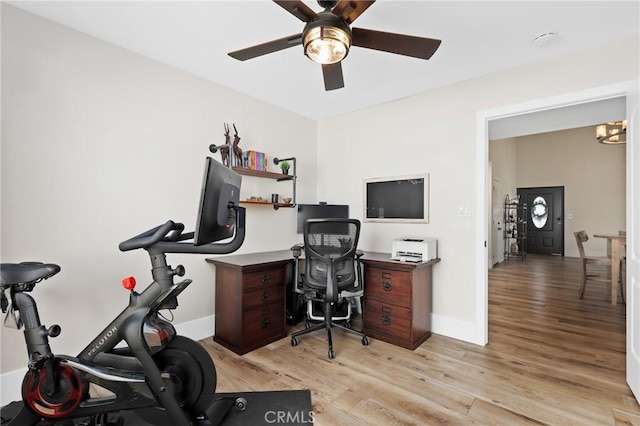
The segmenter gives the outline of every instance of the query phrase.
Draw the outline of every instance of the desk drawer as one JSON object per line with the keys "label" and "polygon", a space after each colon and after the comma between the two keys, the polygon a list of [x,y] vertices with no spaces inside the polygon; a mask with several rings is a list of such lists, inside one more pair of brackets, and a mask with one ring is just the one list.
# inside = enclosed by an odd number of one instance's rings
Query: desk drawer
{"label": "desk drawer", "polygon": [[411,303],[411,292],[412,274],[408,272],[372,267],[365,267],[365,285],[364,294],[366,299],[373,299],[387,302],[406,307],[410,307]]}
{"label": "desk drawer", "polygon": [[278,267],[260,271],[248,273],[243,276],[243,292],[269,287],[273,285],[285,286],[285,267]]}
{"label": "desk drawer", "polygon": [[243,346],[251,348],[259,347],[276,339],[286,336],[285,327],[284,307],[282,303],[276,303],[267,306],[245,311],[243,317]]}
{"label": "desk drawer", "polygon": [[276,285],[256,290],[245,292],[243,296],[244,310],[254,309],[255,308],[268,305],[277,302],[282,304],[284,299],[285,285]]}
{"label": "desk drawer", "polygon": [[366,330],[372,330],[389,337],[408,341],[411,337],[411,309],[373,300],[366,299],[364,309],[364,325]]}

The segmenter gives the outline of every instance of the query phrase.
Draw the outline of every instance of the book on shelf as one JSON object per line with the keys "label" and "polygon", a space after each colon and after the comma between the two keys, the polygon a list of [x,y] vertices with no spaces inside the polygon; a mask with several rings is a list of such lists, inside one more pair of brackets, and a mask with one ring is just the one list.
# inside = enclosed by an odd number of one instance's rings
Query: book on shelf
{"label": "book on shelf", "polygon": [[265,153],[252,150],[248,150],[243,155],[243,166],[250,169],[254,170],[263,171],[267,171],[267,158]]}

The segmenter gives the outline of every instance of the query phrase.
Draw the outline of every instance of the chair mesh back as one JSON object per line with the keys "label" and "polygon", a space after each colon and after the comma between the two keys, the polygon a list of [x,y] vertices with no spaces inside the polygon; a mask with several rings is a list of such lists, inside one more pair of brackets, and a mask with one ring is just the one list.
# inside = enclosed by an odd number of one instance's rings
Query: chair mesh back
{"label": "chair mesh back", "polygon": [[305,221],[304,228],[305,262],[305,285],[315,289],[324,289],[327,285],[327,273],[329,266],[333,263],[334,276],[337,281],[339,290],[346,290],[354,287],[356,278],[355,263],[355,255],[359,237],[360,223],[357,219],[314,219]]}

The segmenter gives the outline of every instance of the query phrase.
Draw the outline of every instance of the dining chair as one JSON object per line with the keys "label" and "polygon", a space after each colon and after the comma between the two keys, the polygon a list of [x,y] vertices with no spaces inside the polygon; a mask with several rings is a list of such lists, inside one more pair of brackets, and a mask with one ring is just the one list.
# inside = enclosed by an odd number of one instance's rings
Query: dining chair
{"label": "dining chair", "polygon": [[[586,231],[582,230],[574,233],[579,253],[582,263],[582,282],[579,291],[579,298],[583,298],[586,286],[587,279],[593,279],[606,282],[609,290],[611,285],[611,268],[612,262],[610,257],[606,256],[587,256],[585,253],[584,243],[586,243],[589,239]],[[607,270],[608,274],[596,273],[588,274],[588,266],[605,266]]]}

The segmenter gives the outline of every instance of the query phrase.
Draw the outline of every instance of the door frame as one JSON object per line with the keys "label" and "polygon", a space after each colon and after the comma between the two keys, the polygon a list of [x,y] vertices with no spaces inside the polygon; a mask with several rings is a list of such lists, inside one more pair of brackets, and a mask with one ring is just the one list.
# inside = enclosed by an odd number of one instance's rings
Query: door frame
{"label": "door frame", "polygon": [[635,84],[626,96],[626,111],[628,127],[627,134],[626,166],[627,176],[627,214],[626,221],[627,238],[626,253],[626,293],[627,297],[626,310],[626,376],[627,382],[637,401],[640,402],[640,329],[638,325],[640,321],[640,250],[638,246],[640,242],[640,196],[638,195],[640,187],[640,135],[638,131],[640,124],[640,77],[635,79]]}
{"label": "door frame", "polygon": [[[476,115],[476,196],[477,214],[476,218],[474,243],[477,248],[474,265],[477,281],[475,299],[475,334],[474,343],[485,346],[488,342],[488,239],[487,230],[489,203],[491,187],[488,170],[489,166],[489,126],[491,121],[514,116],[608,99],[620,97],[625,97],[634,91],[637,79],[624,82],[585,90],[496,108],[479,111]],[[631,194],[627,193],[627,218],[629,218],[632,203],[640,204],[640,194]],[[632,146],[638,143],[637,138],[627,138],[626,153],[629,159]],[[631,232],[627,238],[627,246],[632,245],[635,236]],[[627,167],[627,189],[632,175],[632,171]],[[628,134],[636,134],[629,123]],[[627,116],[631,113],[627,110]]]}

